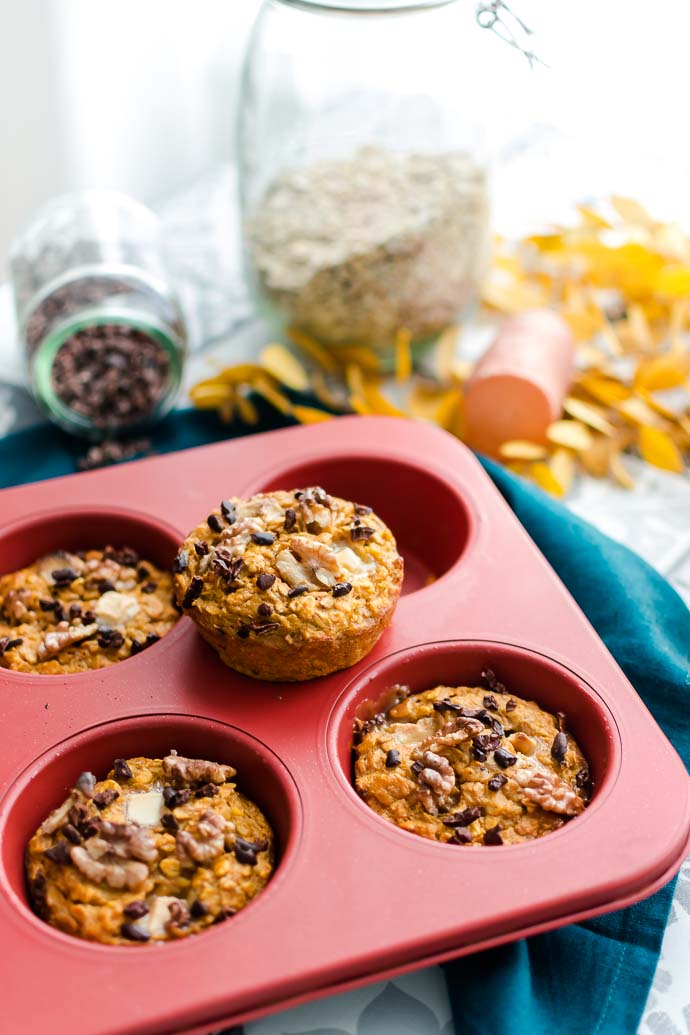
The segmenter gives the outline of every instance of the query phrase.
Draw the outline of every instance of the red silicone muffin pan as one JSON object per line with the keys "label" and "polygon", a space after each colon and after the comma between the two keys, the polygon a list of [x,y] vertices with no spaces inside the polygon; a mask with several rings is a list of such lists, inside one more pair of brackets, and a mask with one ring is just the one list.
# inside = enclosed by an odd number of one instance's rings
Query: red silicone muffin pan
{"label": "red silicone muffin pan", "polygon": [[[1,1029],[68,1035],[122,1035],[203,1032],[284,1006],[621,907],[653,892],[671,877],[687,851],[690,828],[690,783],[681,762],[616,663],[468,450],[436,428],[390,418],[355,418],[275,432],[0,492],[0,572],[15,570],[51,549],[129,543],[158,564],[169,565],[184,534],[225,496],[318,484],[337,495],[372,505],[394,532],[407,566],[404,591],[391,625],[368,658],[352,669],[303,684],[264,684],[224,668],[187,618],[149,650],[104,670],[68,676],[36,676],[0,670],[0,848]],[[198,936],[162,945],[111,947],[83,942],[48,927],[29,910],[23,874],[23,850],[28,838],[84,768],[104,777],[114,757],[161,754],[171,749],[236,765],[239,786],[262,807],[276,831],[278,867],[268,887],[242,913]],[[556,832],[526,845],[466,848],[437,844],[403,831],[370,812],[352,788],[350,751],[354,718],[396,682],[423,689],[439,684],[475,683],[486,665],[514,692],[564,713],[589,760],[596,790],[588,810]]]}

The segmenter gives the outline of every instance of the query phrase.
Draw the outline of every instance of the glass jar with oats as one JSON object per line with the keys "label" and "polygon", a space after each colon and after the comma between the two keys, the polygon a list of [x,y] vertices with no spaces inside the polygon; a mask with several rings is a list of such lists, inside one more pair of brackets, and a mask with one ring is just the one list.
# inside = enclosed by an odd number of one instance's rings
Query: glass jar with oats
{"label": "glass jar with oats", "polygon": [[239,119],[240,184],[246,265],[259,309],[275,334],[295,329],[330,348],[355,344],[372,346],[384,356],[401,332],[422,347],[475,302],[488,257],[489,231],[488,165],[482,124],[482,87],[487,67],[486,50],[495,43],[476,27],[473,0],[264,0],[246,56]]}

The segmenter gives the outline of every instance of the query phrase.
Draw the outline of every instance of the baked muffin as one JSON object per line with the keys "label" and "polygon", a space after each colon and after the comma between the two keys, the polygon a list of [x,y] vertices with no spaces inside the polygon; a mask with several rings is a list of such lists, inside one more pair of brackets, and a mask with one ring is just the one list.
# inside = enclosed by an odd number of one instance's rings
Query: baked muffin
{"label": "baked muffin", "polygon": [[49,816],[27,844],[26,869],[31,901],[37,914],[52,925],[74,936],[109,944],[134,944],[175,940],[200,931],[235,914],[265,886],[273,870],[273,838],[270,826],[258,808],[235,789],[232,766],[181,757],[173,750],[165,759],[116,759],[107,778],[99,783],[93,773],[82,773],[66,801]]}
{"label": "baked muffin", "polygon": [[228,666],[249,676],[274,681],[294,681],[320,676],[355,664],[371,650],[390,621],[401,589],[404,566],[389,528],[368,507],[330,496],[318,486],[292,492],[282,491],[226,501],[187,537],[174,562],[176,596],[181,608],[194,619],[202,635]]}
{"label": "baked muffin", "polygon": [[76,553],[58,552],[44,556],[26,568],[0,577],[0,666],[17,671],[44,674],[66,674],[105,667],[137,653],[156,642],[171,629],[179,616],[174,605],[171,574],[160,570],[130,547],[108,548]]}
{"label": "baked muffin", "polygon": [[562,712],[553,717],[534,703],[510,695],[492,672],[486,672],[487,687],[441,687],[406,696],[402,687],[396,704],[357,726],[355,752],[355,785],[360,795],[375,812],[404,829],[436,841],[462,845],[490,845],[515,844],[537,838],[556,829],[585,808],[591,790],[588,765],[577,743],[566,730],[566,719]]}

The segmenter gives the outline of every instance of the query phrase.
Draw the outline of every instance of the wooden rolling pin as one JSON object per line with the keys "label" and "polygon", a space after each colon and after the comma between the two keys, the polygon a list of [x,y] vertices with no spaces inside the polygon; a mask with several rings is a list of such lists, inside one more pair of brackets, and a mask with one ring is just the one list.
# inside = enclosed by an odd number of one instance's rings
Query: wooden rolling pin
{"label": "wooden rolling pin", "polygon": [[575,343],[567,323],[555,312],[543,308],[525,311],[506,320],[492,343],[478,363],[465,389],[465,413],[467,442],[475,449],[490,456],[497,456],[500,444],[509,440],[524,439],[537,443],[545,443],[547,427],[561,415],[563,401],[574,376]]}

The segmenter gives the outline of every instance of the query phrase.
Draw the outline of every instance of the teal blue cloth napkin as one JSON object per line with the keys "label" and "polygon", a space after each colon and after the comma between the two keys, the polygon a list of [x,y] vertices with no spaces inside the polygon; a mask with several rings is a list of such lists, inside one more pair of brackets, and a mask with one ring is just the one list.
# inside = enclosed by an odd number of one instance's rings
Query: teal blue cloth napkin
{"label": "teal blue cloth napkin", "polygon": [[[674,881],[651,898],[626,910],[462,959],[445,967],[457,1033],[540,1035],[632,1035],[637,1029],[655,970],[672,901]],[[542,493],[489,461],[481,462],[529,534],[564,582],[684,760],[690,768],[690,613],[676,592],[640,558],[603,535]],[[0,440],[0,487],[71,473],[83,447],[46,425]],[[168,452],[232,436],[241,430],[222,426],[213,415],[184,410],[172,416],[154,432],[154,450]],[[261,428],[267,430],[289,424],[264,410]]]}

